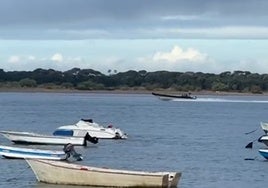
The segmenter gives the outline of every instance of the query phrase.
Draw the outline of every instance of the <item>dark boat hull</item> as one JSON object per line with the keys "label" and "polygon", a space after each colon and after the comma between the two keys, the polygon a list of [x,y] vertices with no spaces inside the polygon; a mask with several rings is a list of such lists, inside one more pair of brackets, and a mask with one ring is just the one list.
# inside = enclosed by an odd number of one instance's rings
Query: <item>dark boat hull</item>
{"label": "dark boat hull", "polygon": [[178,99],[195,99],[198,97],[194,96],[191,96],[187,94],[185,95],[174,95],[164,94],[156,93],[152,92],[152,95],[160,97],[170,98],[173,99],[171,98]]}

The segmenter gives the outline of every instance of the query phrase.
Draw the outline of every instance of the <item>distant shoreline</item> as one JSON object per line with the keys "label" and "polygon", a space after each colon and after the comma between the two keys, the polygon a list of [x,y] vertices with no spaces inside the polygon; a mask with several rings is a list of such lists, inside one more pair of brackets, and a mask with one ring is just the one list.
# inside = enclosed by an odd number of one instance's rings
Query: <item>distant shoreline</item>
{"label": "distant shoreline", "polygon": [[[36,93],[89,93],[110,94],[150,94],[153,92],[165,93],[176,94],[188,93],[188,92],[168,90],[133,90],[85,90],[65,89],[55,89],[35,88],[0,88],[1,93],[5,92],[9,92]],[[221,96],[228,95],[247,96],[268,96],[268,93],[256,94],[251,93],[231,92],[208,91],[207,91],[191,91],[192,96],[197,95],[210,95]]]}

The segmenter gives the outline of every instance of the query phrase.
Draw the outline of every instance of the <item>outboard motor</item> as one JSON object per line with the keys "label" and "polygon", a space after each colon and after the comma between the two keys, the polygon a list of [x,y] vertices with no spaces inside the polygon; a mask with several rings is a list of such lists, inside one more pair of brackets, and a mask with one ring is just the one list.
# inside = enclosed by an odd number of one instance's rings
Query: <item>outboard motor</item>
{"label": "outboard motor", "polygon": [[116,131],[114,139],[121,139],[121,137],[119,133],[117,132]]}
{"label": "outboard motor", "polygon": [[63,151],[65,152],[67,156],[66,155],[66,159],[70,158],[72,156],[75,160],[80,161],[83,159],[82,155],[77,153],[74,148],[75,147],[71,144],[69,143],[65,145],[64,146]]}
{"label": "outboard motor", "polygon": [[96,137],[91,137],[87,132],[85,136],[85,141],[88,141],[94,144],[97,144],[98,142],[98,138]]}

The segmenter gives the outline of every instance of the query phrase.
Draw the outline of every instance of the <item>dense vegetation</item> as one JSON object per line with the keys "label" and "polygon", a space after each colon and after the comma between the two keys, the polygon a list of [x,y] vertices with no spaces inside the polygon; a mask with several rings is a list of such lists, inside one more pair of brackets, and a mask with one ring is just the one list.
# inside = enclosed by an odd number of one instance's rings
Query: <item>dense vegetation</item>
{"label": "dense vegetation", "polygon": [[35,88],[58,89],[96,90],[115,90],[119,89],[124,90],[138,90],[142,89],[145,90],[168,89],[178,91],[199,91],[203,90],[235,92],[244,92],[261,93],[268,90],[268,74],[264,74],[252,73],[248,71],[239,71],[229,72],[229,71],[218,74],[195,72],[170,72],[166,71],[148,72],[144,70],[140,71],[135,71],[131,70],[126,72],[113,72],[109,71],[109,75],[106,75],[91,69],[85,69],[73,68],[73,69],[63,72],[50,69],[47,70],[43,69],[37,69],[33,71],[10,71],[6,72],[2,69],[0,69],[0,88]]}

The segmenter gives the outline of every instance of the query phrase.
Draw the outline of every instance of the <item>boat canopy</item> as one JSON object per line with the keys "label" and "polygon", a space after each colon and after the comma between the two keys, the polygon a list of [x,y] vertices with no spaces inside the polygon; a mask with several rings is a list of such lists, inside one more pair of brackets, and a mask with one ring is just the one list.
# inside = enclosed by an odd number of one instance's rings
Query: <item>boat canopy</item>
{"label": "boat canopy", "polygon": [[93,123],[93,119],[84,119],[82,118],[81,120],[86,122]]}
{"label": "boat canopy", "polygon": [[92,122],[81,120],[74,125],[80,128],[84,128],[82,127],[86,128],[89,127],[89,126],[98,128],[102,128],[102,126],[92,121]]}

